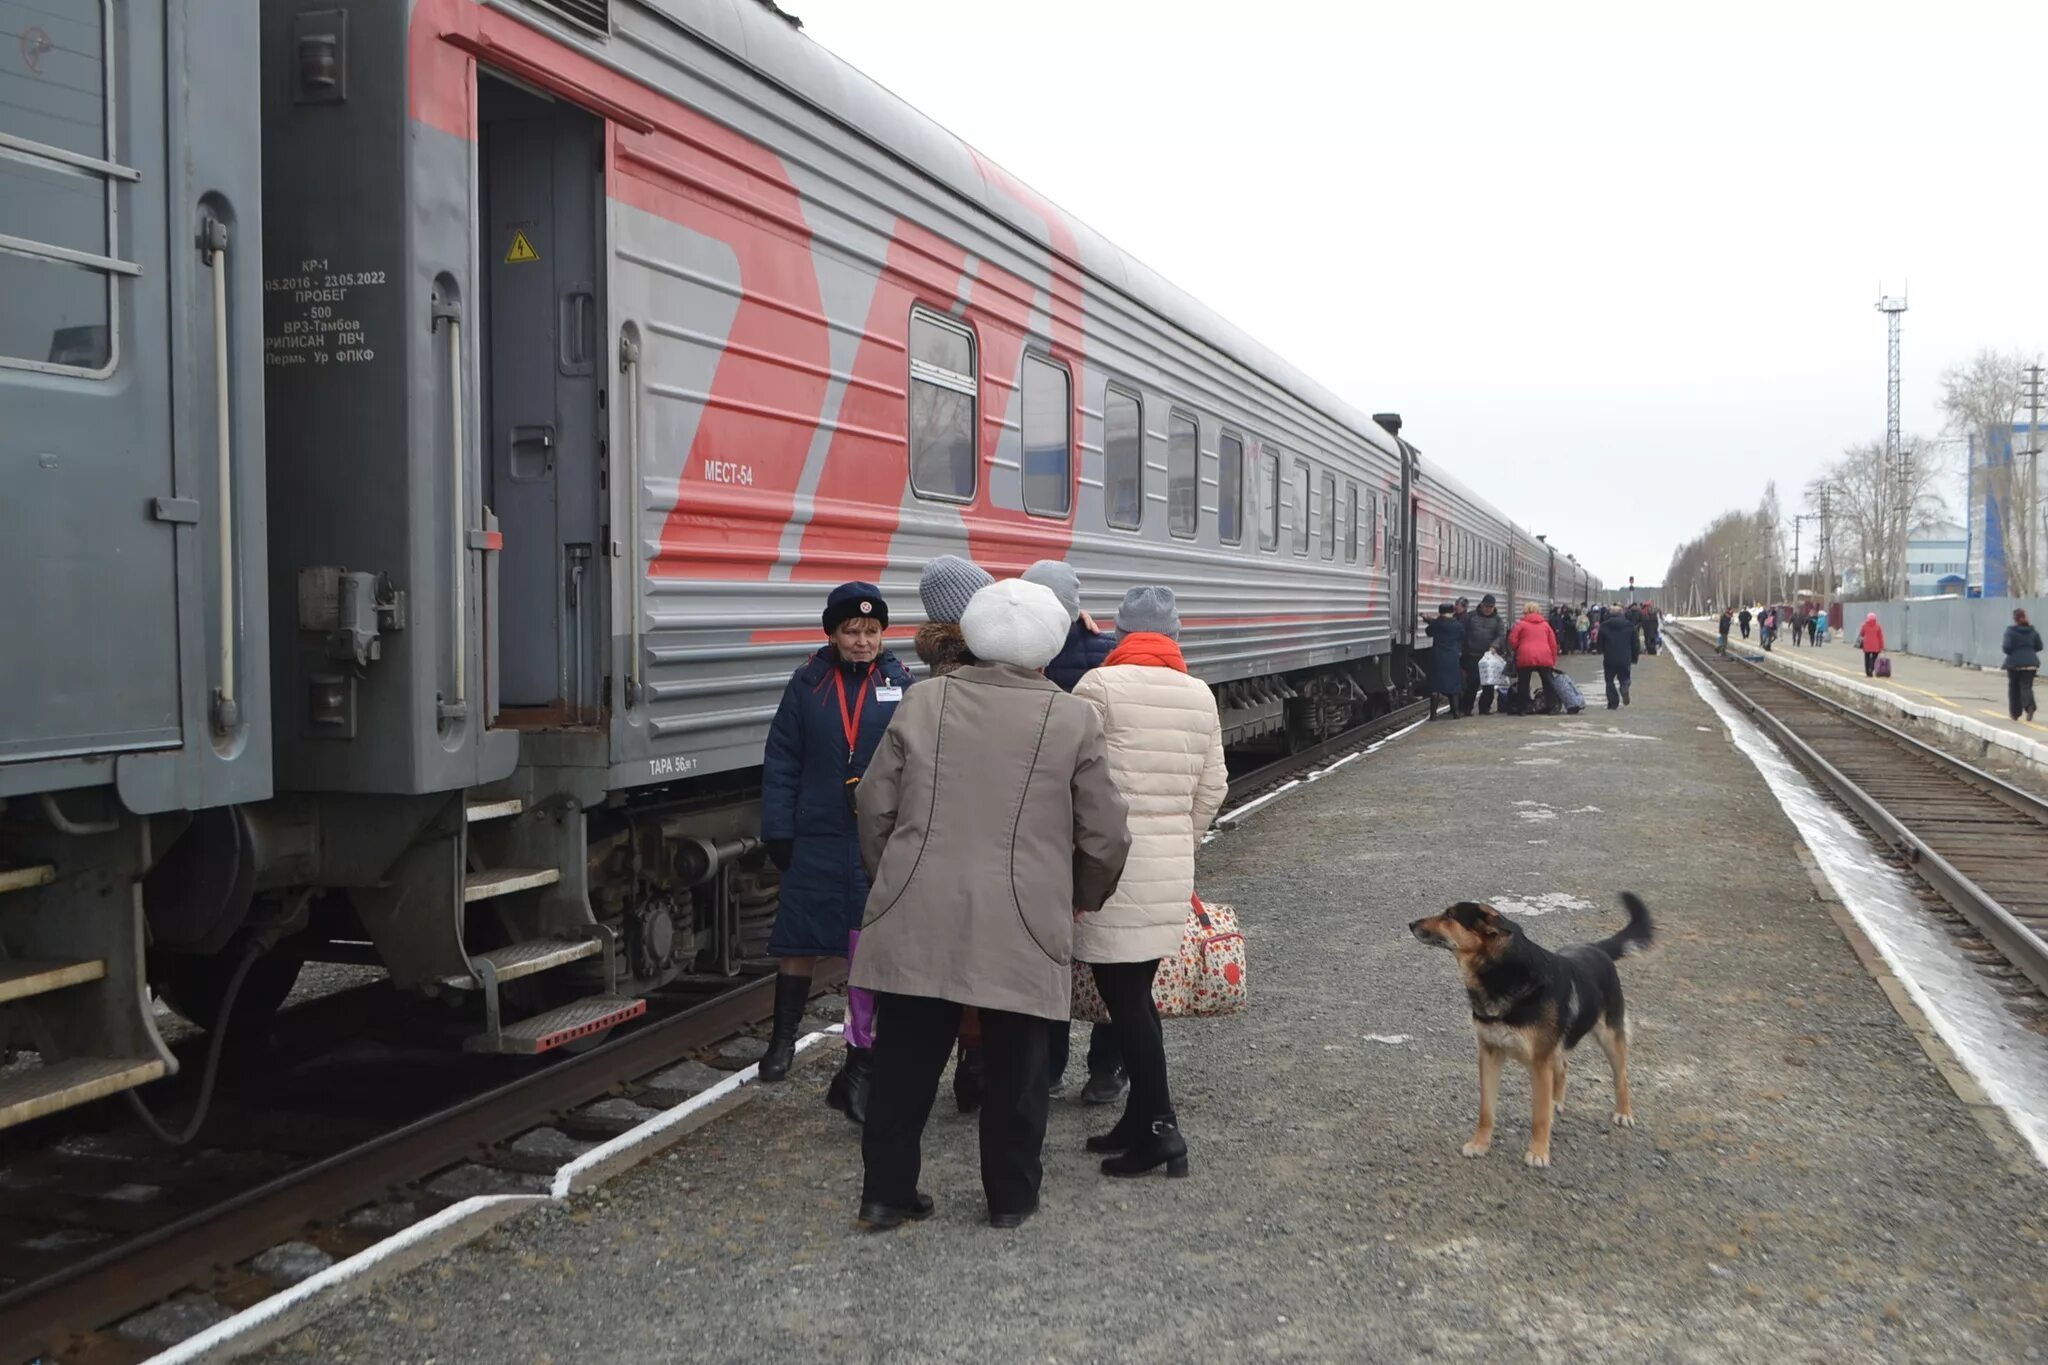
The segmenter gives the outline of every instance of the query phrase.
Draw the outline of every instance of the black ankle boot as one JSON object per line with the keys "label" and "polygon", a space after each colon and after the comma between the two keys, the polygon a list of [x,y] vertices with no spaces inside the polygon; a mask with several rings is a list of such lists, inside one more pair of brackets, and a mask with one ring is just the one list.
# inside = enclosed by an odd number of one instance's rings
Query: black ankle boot
{"label": "black ankle boot", "polygon": [[970,1115],[982,1106],[983,1078],[980,1049],[964,1047],[960,1048],[954,1076],[954,1093],[959,1112]]}
{"label": "black ankle boot", "polygon": [[835,1075],[826,1095],[827,1104],[845,1114],[856,1125],[864,1125],[872,1065],[872,1050],[848,1045],[841,1068]]}
{"label": "black ankle boot", "polygon": [[1087,1151],[1102,1153],[1123,1153],[1138,1145],[1141,1139],[1147,1136],[1149,1126],[1127,1110],[1108,1133],[1087,1138],[1085,1144]]}
{"label": "black ankle boot", "polygon": [[767,1048],[758,1065],[758,1078],[764,1082],[779,1082],[785,1078],[794,1060],[794,1048],[810,989],[810,978],[779,973],[776,979],[774,1011],[771,1035]]}
{"label": "black ankle boot", "polygon": [[1168,1114],[1149,1123],[1148,1129],[1133,1147],[1122,1155],[1109,1158],[1102,1162],[1101,1169],[1105,1175],[1128,1177],[1142,1175],[1164,1165],[1170,1177],[1185,1177],[1188,1173],[1187,1149],[1174,1115]]}

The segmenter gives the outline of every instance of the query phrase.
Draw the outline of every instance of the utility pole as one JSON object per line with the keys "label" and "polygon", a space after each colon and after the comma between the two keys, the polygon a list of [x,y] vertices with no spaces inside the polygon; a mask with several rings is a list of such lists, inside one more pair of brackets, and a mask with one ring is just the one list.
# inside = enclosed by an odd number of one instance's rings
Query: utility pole
{"label": "utility pole", "polygon": [[1820,555],[1823,571],[1823,580],[1821,586],[1821,596],[1824,602],[1833,597],[1835,586],[1830,515],[1830,489],[1823,484],[1820,499],[1821,549]]}
{"label": "utility pole", "polygon": [[1895,551],[1888,569],[1887,596],[1905,596],[1904,563],[1905,559],[1906,483],[1901,446],[1901,392],[1900,341],[1901,319],[1909,304],[1903,293],[1896,297],[1881,295],[1876,307],[1886,315],[1888,331],[1887,428],[1882,488],[1886,496],[1880,497],[1880,511],[1896,524],[1887,528],[1887,551]]}
{"label": "utility pole", "polygon": [[[2023,391],[2029,409],[2028,448],[2026,452],[2026,492],[2020,508],[2029,510],[2040,506],[2041,488],[2038,476],[2039,437],[2043,396],[2043,367],[2037,363],[2027,367]],[[2028,543],[2025,547],[2025,569],[2029,586],[2035,591],[2040,591],[2043,557],[2035,551],[2033,517],[2025,516],[2020,520]]]}

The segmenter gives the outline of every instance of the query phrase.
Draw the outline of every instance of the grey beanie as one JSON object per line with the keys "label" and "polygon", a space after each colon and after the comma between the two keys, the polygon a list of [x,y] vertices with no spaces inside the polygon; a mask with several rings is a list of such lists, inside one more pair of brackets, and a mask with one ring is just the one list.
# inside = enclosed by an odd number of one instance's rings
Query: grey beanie
{"label": "grey beanie", "polygon": [[1080,584],[1076,571],[1063,560],[1043,559],[1034,563],[1019,576],[1025,581],[1036,583],[1049,589],[1066,612],[1070,621],[1077,620],[1081,613]]}
{"label": "grey beanie", "polygon": [[1119,631],[1124,633],[1151,632],[1177,639],[1181,628],[1174,591],[1167,586],[1139,586],[1127,591],[1117,612],[1115,622]]}
{"label": "grey beanie", "polygon": [[994,581],[991,575],[973,563],[956,555],[944,554],[930,561],[923,571],[918,587],[926,619],[947,624],[958,624],[974,594]]}

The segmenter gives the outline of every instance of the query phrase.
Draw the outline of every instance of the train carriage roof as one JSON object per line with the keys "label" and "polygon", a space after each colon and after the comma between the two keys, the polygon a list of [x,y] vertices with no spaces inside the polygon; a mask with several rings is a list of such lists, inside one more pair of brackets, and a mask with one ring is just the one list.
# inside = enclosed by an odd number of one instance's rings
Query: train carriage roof
{"label": "train carriage roof", "polygon": [[[641,5],[724,50],[869,142],[946,187],[1055,255],[1064,255],[1098,283],[1117,290],[1391,455],[1395,448],[1391,437],[1367,415],[1065,212],[1058,210],[906,101],[798,31],[783,12],[760,0],[640,0]],[[1075,251],[1063,252],[1032,210],[1031,198],[1059,213],[1075,238]]]}

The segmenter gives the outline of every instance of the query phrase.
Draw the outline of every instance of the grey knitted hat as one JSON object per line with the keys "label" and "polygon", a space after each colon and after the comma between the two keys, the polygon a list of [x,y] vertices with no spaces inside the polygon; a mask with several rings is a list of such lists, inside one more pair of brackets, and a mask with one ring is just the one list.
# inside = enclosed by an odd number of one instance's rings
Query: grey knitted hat
{"label": "grey knitted hat", "polygon": [[1139,586],[1127,591],[1116,615],[1116,626],[1121,633],[1153,632],[1177,639],[1181,628],[1174,591],[1167,586]]}
{"label": "grey knitted hat", "polygon": [[1020,575],[1023,580],[1039,584],[1049,589],[1066,611],[1070,622],[1079,618],[1081,612],[1080,583],[1076,572],[1067,562],[1051,559],[1043,559],[1034,563]]}
{"label": "grey knitted hat", "polygon": [[966,559],[945,553],[929,562],[922,573],[919,586],[920,598],[927,620],[957,625],[974,594],[994,581],[991,575]]}

